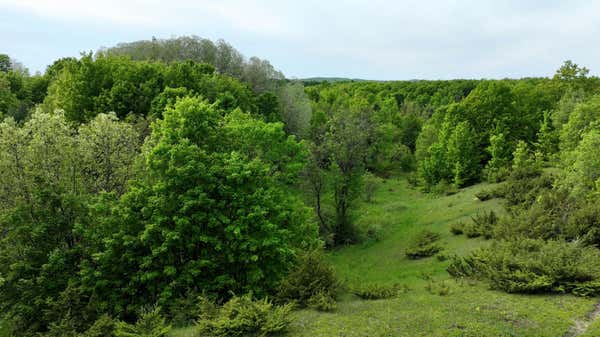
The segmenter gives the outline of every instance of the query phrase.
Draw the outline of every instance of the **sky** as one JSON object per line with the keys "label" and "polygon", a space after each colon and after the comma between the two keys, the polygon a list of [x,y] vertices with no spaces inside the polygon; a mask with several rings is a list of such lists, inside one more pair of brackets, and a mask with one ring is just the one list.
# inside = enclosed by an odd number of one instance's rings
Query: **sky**
{"label": "sky", "polygon": [[19,61],[33,72],[42,71],[56,59],[136,40],[187,35],[194,35],[215,40],[222,38],[248,57],[257,56],[268,60],[289,78],[324,77],[342,77],[385,80],[476,78],[511,78],[549,76],[567,59],[587,68],[595,75],[600,74],[600,1],[516,0],[396,0],[308,0],[296,1],[274,0],[52,0],[0,0],[0,51]]}

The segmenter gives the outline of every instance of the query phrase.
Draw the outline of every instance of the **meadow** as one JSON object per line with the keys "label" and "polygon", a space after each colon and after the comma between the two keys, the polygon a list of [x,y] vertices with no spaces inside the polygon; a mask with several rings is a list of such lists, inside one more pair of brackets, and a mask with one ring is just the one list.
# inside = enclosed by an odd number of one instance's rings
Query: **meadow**
{"label": "meadow", "polygon": [[[448,263],[435,257],[413,260],[406,258],[405,251],[419,231],[425,229],[440,233],[443,250],[438,255],[465,254],[488,243],[485,239],[452,235],[450,225],[457,221],[467,221],[478,212],[485,210],[503,211],[502,199],[494,199],[482,202],[474,196],[479,191],[492,188],[494,184],[483,183],[462,189],[457,193],[449,196],[438,196],[423,193],[410,186],[405,177],[383,180],[371,202],[361,202],[356,215],[357,225],[364,227],[375,224],[380,226],[380,240],[338,248],[327,253],[328,260],[334,265],[338,277],[342,280],[345,290],[340,296],[337,309],[332,312],[322,312],[310,309],[294,311],[289,336],[310,337],[425,336],[569,336],[576,320],[583,319],[593,308],[598,299],[577,297],[570,295],[532,295],[510,294],[493,290],[484,282],[453,279],[445,270]],[[371,285],[388,285],[399,284],[401,290],[395,298],[376,300],[363,300],[351,294],[349,289]],[[194,336],[194,328],[184,328],[171,331],[171,337]],[[600,324],[591,324],[584,336],[594,336],[600,333]]]}

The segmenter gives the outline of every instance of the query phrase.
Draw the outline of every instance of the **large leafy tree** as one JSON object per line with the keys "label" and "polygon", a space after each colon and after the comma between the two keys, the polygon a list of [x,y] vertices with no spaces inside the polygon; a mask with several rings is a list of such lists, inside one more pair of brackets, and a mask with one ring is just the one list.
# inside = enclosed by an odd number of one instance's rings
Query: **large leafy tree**
{"label": "large leafy tree", "polygon": [[100,115],[90,125],[82,126],[78,133],[60,111],[50,114],[36,112],[21,127],[10,117],[0,124],[0,197],[0,292],[1,309],[5,317],[22,335],[45,330],[49,322],[57,321],[68,315],[83,325],[92,316],[86,308],[87,297],[79,291],[78,271],[80,263],[85,260],[100,235],[93,237],[94,241],[88,241],[92,233],[99,233],[98,219],[91,217],[90,202],[97,191],[122,193],[127,175],[132,169],[138,147],[133,140],[138,139],[130,126],[116,120],[114,115]]}
{"label": "large leafy tree", "polygon": [[291,263],[298,248],[316,244],[316,227],[309,222],[305,208],[285,190],[280,179],[294,167],[294,157],[274,155],[297,152],[298,144],[283,136],[281,124],[257,123],[239,111],[225,118],[217,107],[197,98],[183,98],[164,113],[164,119],[154,123],[152,137],[146,145],[145,156],[147,177],[130,189],[110,210],[104,228],[116,228],[104,241],[102,248],[85,271],[87,285],[100,301],[100,306],[117,314],[132,313],[141,306],[157,302],[163,304],[192,292],[205,292],[224,298],[232,292],[241,293],[251,291],[258,295],[271,291]]}

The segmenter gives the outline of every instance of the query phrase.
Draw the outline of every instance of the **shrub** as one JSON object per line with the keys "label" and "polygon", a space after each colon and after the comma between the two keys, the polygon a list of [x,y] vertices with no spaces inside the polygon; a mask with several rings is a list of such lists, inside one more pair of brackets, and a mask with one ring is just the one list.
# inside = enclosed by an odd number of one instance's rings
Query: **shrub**
{"label": "shrub", "polygon": [[577,205],[578,206],[569,217],[569,218],[564,231],[566,236],[571,239],[579,238],[585,245],[591,245],[600,246],[600,204],[596,201],[590,201],[583,204]]}
{"label": "shrub", "polygon": [[292,301],[301,306],[305,306],[309,305],[309,300],[316,301],[316,297],[329,296],[331,301],[335,301],[336,292],[339,286],[332,266],[324,260],[323,256],[321,251],[315,250],[300,256],[295,266],[283,280],[279,286],[277,297],[279,301],[284,302]]}
{"label": "shrub", "polygon": [[450,257],[451,259],[451,255],[446,254],[442,253],[440,253],[436,255],[436,259],[441,262],[448,260]]}
{"label": "shrub", "polygon": [[429,293],[433,295],[444,296],[449,295],[451,291],[450,287],[445,280],[440,281],[436,281],[430,280],[429,281],[425,287],[425,290],[429,292]]}
{"label": "shrub", "polygon": [[98,319],[94,323],[83,335],[83,337],[111,337],[115,336],[114,334],[115,326],[115,322],[112,318],[107,315],[103,315]]}
{"label": "shrub", "polygon": [[528,239],[520,239],[511,241],[496,242],[491,247],[475,251],[465,258],[454,258],[447,270],[454,277],[481,277],[489,280],[492,287],[512,293],[544,293],[548,292],[565,293],[571,293],[582,296],[595,296],[600,294],[600,252],[595,248],[583,246],[579,242],[547,241]]}
{"label": "shrub", "polygon": [[527,207],[535,202],[539,194],[543,191],[552,189],[555,179],[552,175],[539,172],[539,171],[528,172],[520,171],[514,171],[506,182],[506,183],[496,188],[493,192],[496,196],[504,198],[508,206],[513,206],[520,205],[523,207]]}
{"label": "shrub", "polygon": [[385,299],[395,297],[402,292],[407,292],[408,288],[404,285],[397,284],[391,285],[385,285],[371,284],[369,285],[355,288],[351,290],[351,293],[363,299],[368,300],[372,300]]}
{"label": "shrub", "polygon": [[472,220],[474,231],[476,231],[486,239],[490,239],[492,236],[494,228],[498,223],[499,219],[495,212],[492,210],[488,212],[486,211],[478,212],[473,218],[472,216]]}
{"label": "shrub", "polygon": [[337,304],[334,298],[330,294],[326,292],[320,291],[309,298],[307,302],[307,307],[315,309],[321,311],[332,311],[337,308]]}
{"label": "shrub", "polygon": [[115,326],[115,331],[114,333],[116,337],[163,337],[167,335],[171,328],[171,326],[166,323],[164,317],[160,316],[160,307],[155,307],[151,309],[142,311],[142,312],[135,324],[131,324],[121,321],[117,322]]}
{"label": "shrub", "polygon": [[450,232],[455,235],[460,235],[464,233],[465,222],[457,222],[455,223],[453,223],[450,227]]}
{"label": "shrub", "polygon": [[481,201],[485,201],[493,199],[497,197],[498,197],[498,193],[495,190],[491,189],[485,189],[475,193],[475,197]]}
{"label": "shrub", "polygon": [[424,230],[417,234],[416,238],[412,245],[407,249],[406,254],[408,258],[413,259],[417,259],[432,256],[441,251],[441,247],[435,242],[439,240],[440,234],[426,230]]}
{"label": "shrub", "polygon": [[197,298],[191,295],[189,296],[175,299],[169,302],[167,308],[168,317],[170,322],[176,327],[182,327],[187,326],[195,322],[195,319],[198,317]]}
{"label": "shrub", "polygon": [[254,300],[251,295],[245,295],[243,296],[234,296],[229,301],[219,308],[214,307],[210,310],[201,314],[198,321],[198,331],[200,336],[207,337],[235,337],[270,336],[284,332],[290,323],[289,315],[292,309],[292,305],[288,304],[281,306],[277,306],[267,299],[258,300]]}

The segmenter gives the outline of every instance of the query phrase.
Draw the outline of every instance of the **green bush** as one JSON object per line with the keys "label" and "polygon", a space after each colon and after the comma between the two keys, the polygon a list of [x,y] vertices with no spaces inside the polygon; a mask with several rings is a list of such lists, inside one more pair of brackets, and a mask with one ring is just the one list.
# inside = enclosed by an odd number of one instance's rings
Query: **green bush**
{"label": "green bush", "polygon": [[493,199],[498,197],[498,193],[493,189],[485,189],[475,193],[475,197],[481,201],[485,201]]}
{"label": "green bush", "polygon": [[595,248],[583,246],[580,242],[548,241],[529,239],[519,239],[511,241],[495,242],[491,247],[475,251],[466,257],[455,257],[447,270],[453,277],[470,277],[481,278],[489,280],[492,287],[512,293],[571,293],[582,296],[595,296],[600,294],[600,251]]}
{"label": "green bush", "polygon": [[168,318],[171,323],[176,327],[182,327],[192,325],[200,314],[200,307],[198,303],[202,301],[205,298],[203,296],[197,297],[199,296],[193,293],[189,293],[187,296],[170,301],[167,307]]}
{"label": "green bush", "polygon": [[465,222],[457,222],[450,225],[450,232],[455,235],[460,235],[464,233]]}
{"label": "green bush", "polygon": [[496,188],[493,192],[494,195],[504,198],[508,206],[514,206],[518,205],[522,207],[527,207],[534,203],[538,196],[543,191],[552,189],[555,179],[552,175],[543,173],[536,171],[529,172],[527,171],[515,171],[504,184]]}
{"label": "green bush", "polygon": [[159,307],[155,307],[151,309],[142,311],[142,312],[135,324],[130,324],[122,321],[116,322],[114,333],[116,337],[165,337],[171,329],[171,326],[166,323],[165,319],[161,316]]}
{"label": "green bush", "polygon": [[116,326],[115,322],[112,318],[107,315],[103,315],[98,318],[94,323],[83,335],[83,337],[114,337],[115,327]]}
{"label": "green bush", "polygon": [[409,291],[405,285],[396,284],[392,285],[387,285],[372,284],[361,287],[353,288],[350,292],[362,299],[369,300],[374,300],[391,298],[395,297],[400,293]]}
{"label": "green bush", "polygon": [[461,223],[452,226],[450,231],[456,235],[463,233],[469,238],[474,238],[483,236],[484,238],[488,239],[492,238],[496,226],[499,222],[499,218],[494,211],[479,211],[476,215],[471,218],[471,222],[465,224]]}
{"label": "green bush", "polygon": [[579,238],[584,244],[589,245],[600,246],[600,204],[595,200],[591,200],[576,206],[577,208],[570,215],[564,231],[565,235],[570,239],[574,239]]}
{"label": "green bush", "polygon": [[281,282],[278,289],[277,298],[280,302],[294,302],[301,306],[308,306],[312,297],[312,302],[317,301],[319,297],[328,296],[332,302],[335,298],[339,285],[332,266],[324,260],[321,250],[315,250],[300,256],[295,266]]}
{"label": "green bush", "polygon": [[418,259],[432,256],[436,254],[441,251],[441,247],[435,242],[439,240],[440,236],[438,233],[433,232],[426,230],[424,230],[418,233],[412,245],[407,249],[406,254],[409,259]]}
{"label": "green bush", "polygon": [[321,291],[315,294],[308,299],[307,304],[308,307],[321,311],[332,311],[337,308],[337,304],[334,298],[329,293]]}
{"label": "green bush", "polygon": [[258,300],[254,300],[251,295],[245,295],[243,296],[235,296],[221,307],[215,307],[201,314],[198,320],[198,331],[200,336],[207,337],[262,337],[271,336],[282,333],[286,330],[290,323],[289,315],[292,309],[292,305],[288,304],[281,306],[276,306],[270,301],[266,299]]}
{"label": "green bush", "polygon": [[478,212],[472,219],[473,226],[484,238],[489,239],[493,236],[493,232],[494,228],[499,222],[499,218],[493,210],[488,212],[486,211]]}

